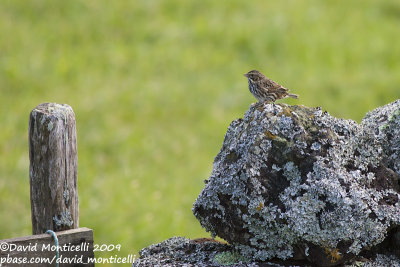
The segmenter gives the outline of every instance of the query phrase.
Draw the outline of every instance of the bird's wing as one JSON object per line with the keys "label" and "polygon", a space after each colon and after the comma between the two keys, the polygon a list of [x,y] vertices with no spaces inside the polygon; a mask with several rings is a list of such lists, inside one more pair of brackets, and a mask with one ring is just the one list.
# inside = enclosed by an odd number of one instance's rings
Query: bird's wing
{"label": "bird's wing", "polygon": [[288,89],[271,80],[271,82],[269,86],[270,90],[277,93],[282,96],[282,95],[286,95],[288,91]]}
{"label": "bird's wing", "polygon": [[279,90],[281,88],[285,88],[283,87],[274,81],[269,79],[266,79],[265,82],[265,86],[268,88]]}
{"label": "bird's wing", "polygon": [[267,78],[268,79],[264,79],[263,81],[264,85],[264,87],[269,88],[276,88],[281,86],[275,82],[274,81]]}
{"label": "bird's wing", "polygon": [[286,94],[288,91],[288,89],[282,86],[280,86],[276,88],[276,91],[282,94]]}

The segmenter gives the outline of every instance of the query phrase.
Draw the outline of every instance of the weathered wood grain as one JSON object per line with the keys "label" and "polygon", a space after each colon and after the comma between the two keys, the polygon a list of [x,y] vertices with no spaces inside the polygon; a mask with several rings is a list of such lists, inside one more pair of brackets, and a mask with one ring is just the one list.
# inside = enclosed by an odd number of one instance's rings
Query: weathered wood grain
{"label": "weathered wood grain", "polygon": [[32,230],[33,234],[42,234],[47,230],[60,231],[79,227],[79,213],[77,183],[77,147],[75,115],[71,107],[64,104],[44,103],[39,105],[31,111],[29,121],[29,140],[30,174],[31,208],[32,222]]}
{"label": "weathered wood grain", "polygon": [[[2,266],[55,266],[55,261],[56,249],[54,241],[51,235],[47,234],[39,234],[30,236],[14,238],[10,239],[0,240],[1,249],[0,250],[0,264],[3,260]],[[86,264],[89,258],[94,259],[93,244],[93,231],[85,227],[81,228],[62,231],[56,233],[59,243],[59,252],[60,266],[94,266],[94,263],[90,264]],[[23,263],[24,258],[28,261],[32,260],[37,261],[45,259],[54,260],[53,265],[49,262],[33,263]],[[7,245],[9,249],[4,249]],[[73,262],[66,263],[71,260]]]}

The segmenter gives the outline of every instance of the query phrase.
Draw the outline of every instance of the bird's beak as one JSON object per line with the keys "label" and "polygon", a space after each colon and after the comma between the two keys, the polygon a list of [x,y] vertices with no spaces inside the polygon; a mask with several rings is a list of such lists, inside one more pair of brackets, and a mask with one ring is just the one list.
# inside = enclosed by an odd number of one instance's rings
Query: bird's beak
{"label": "bird's beak", "polygon": [[248,74],[246,73],[247,74],[242,74],[247,78],[248,78]]}

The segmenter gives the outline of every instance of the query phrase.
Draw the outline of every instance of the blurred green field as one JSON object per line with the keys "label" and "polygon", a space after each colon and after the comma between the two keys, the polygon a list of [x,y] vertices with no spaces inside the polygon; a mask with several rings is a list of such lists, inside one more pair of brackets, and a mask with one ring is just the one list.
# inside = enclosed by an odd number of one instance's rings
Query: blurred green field
{"label": "blurred green field", "polygon": [[367,111],[400,98],[400,2],[396,0],[306,1],[301,0],[267,1],[186,1],[182,0],[104,1],[26,1],[2,0],[0,7],[0,239],[31,234],[29,193],[28,122],[29,112],[38,104],[44,102],[68,103],[76,113],[78,136],[78,181],[80,208],[80,225],[94,229],[96,244],[122,244],[122,251],[115,253],[96,253],[98,257],[137,254],[140,248],[176,235],[193,238],[207,236],[192,214],[191,207],[211,171],[214,156],[218,153],[227,127],[232,120],[241,116],[255,99],[248,92],[246,79],[241,75],[254,67],[301,96],[299,100],[283,100],[287,103],[321,107],[334,115],[359,121]]}

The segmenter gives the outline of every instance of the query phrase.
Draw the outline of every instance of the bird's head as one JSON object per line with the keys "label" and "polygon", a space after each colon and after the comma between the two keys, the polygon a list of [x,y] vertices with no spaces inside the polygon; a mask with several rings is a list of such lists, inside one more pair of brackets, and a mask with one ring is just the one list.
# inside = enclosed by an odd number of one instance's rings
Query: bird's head
{"label": "bird's head", "polygon": [[256,70],[252,70],[247,73],[243,75],[245,76],[245,77],[249,79],[249,81],[256,82],[265,78],[265,76],[260,72]]}

